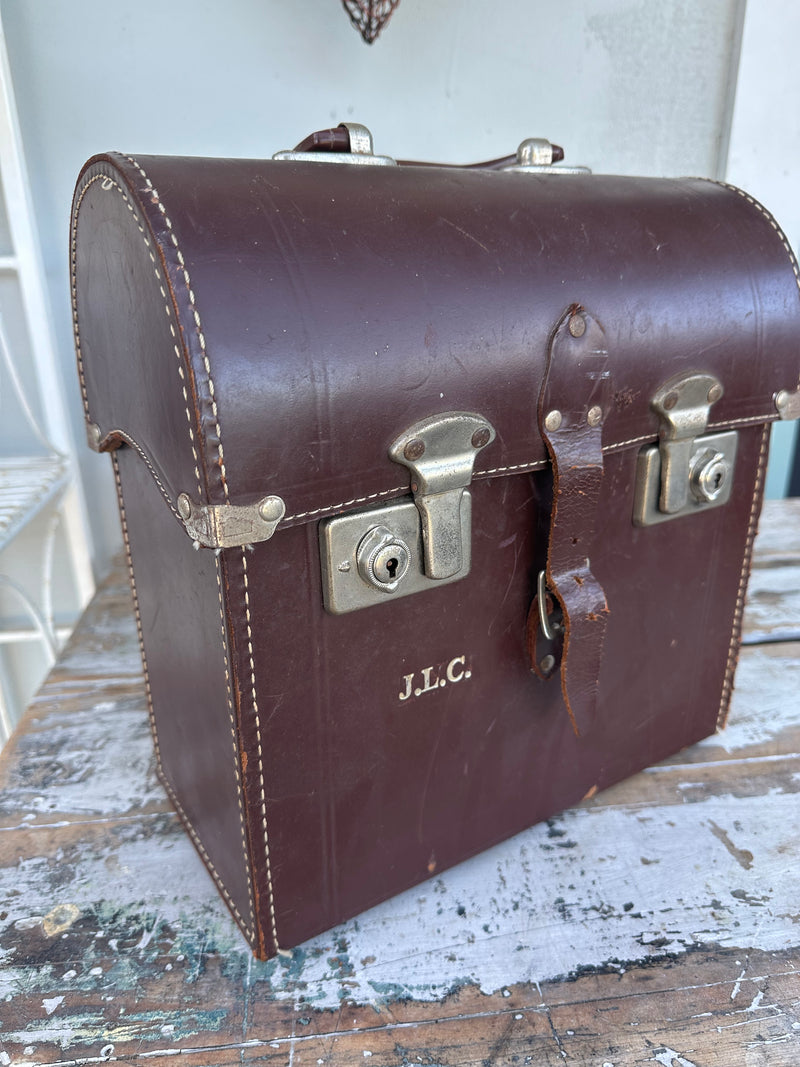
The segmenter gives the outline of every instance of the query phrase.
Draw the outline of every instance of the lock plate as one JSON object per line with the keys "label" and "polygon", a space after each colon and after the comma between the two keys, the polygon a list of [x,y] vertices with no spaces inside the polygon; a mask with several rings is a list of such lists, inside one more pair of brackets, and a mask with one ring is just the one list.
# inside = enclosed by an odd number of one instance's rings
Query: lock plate
{"label": "lock plate", "polygon": [[731,495],[738,440],[737,432],[730,432],[706,435],[694,438],[685,474],[688,490],[684,505],[678,510],[669,513],[660,509],[660,500],[662,489],[662,451],[658,445],[648,446],[640,452],[637,463],[636,488],[633,522],[639,526],[648,526],[721,506],[727,503]]}
{"label": "lock plate", "polygon": [[[417,505],[409,501],[351,513],[321,521],[319,530],[324,606],[331,614],[342,614],[378,604],[386,604],[398,598],[435,588],[463,578],[469,573],[471,562],[471,548],[469,538],[462,544],[461,567],[447,578],[433,579],[425,574],[421,524]],[[377,528],[383,528],[407,548],[409,555],[407,568],[393,590],[379,587],[363,575],[365,550],[358,552],[368,535]],[[466,488],[461,495],[460,514],[462,527],[469,530],[471,518],[471,494]]]}

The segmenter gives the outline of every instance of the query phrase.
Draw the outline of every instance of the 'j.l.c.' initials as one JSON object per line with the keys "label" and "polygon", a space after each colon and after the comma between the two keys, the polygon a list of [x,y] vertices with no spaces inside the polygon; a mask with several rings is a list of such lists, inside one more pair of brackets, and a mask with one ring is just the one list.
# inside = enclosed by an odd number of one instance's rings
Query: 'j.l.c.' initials
{"label": "'j.l.c.' initials", "polygon": [[420,672],[422,684],[415,687],[414,683],[415,673],[404,676],[403,680],[405,689],[399,693],[399,699],[403,702],[412,696],[418,697],[425,693],[433,692],[445,687],[448,683],[455,684],[471,678],[471,671],[466,666],[466,657],[462,655],[454,658],[447,664],[442,675],[437,677],[433,666],[424,668]]}

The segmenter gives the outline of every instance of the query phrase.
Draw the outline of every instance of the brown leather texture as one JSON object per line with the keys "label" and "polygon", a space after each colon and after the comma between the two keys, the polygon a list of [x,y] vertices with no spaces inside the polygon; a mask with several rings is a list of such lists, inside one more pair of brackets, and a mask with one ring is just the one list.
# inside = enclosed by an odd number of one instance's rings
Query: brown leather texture
{"label": "brown leather texture", "polygon": [[546,569],[547,584],[560,605],[563,638],[560,654],[561,689],[575,733],[586,732],[596,712],[598,684],[608,610],[607,596],[590,569],[604,470],[602,443],[603,425],[612,408],[612,383],[609,353],[602,328],[585,310],[574,304],[558,324],[549,347],[549,354],[538,405],[540,431],[549,451],[554,485]]}
{"label": "brown leather texture", "polygon": [[[116,154],[89,161],[76,188],[72,241],[76,341],[87,417],[117,456],[160,770],[193,839],[255,952],[272,956],[713,732],[730,699],[750,552],[757,521],[775,392],[797,387],[800,304],[790,252],[766,213],[742,194],[709,182],[163,157],[134,160]],[[388,458],[390,443],[420,419],[448,411],[479,412],[498,434],[479,454],[472,486],[472,568],[462,580],[340,616],[323,609],[319,520],[411,496],[409,472]],[[724,506],[645,528],[632,523],[637,456],[659,436],[649,398],[674,373],[712,373],[725,384],[709,429],[736,429],[739,436],[732,499]],[[277,493],[288,508],[271,541],[215,551],[194,547],[177,514],[181,492],[199,504],[247,504]],[[577,733],[558,682],[531,673],[526,619],[544,568],[552,600],[571,623],[560,670]],[[540,421],[552,405],[562,411],[564,431],[543,432]],[[602,638],[592,637],[600,589],[606,606]],[[588,326],[582,338],[568,332],[577,308]],[[596,404],[604,414],[598,427],[585,421]]]}

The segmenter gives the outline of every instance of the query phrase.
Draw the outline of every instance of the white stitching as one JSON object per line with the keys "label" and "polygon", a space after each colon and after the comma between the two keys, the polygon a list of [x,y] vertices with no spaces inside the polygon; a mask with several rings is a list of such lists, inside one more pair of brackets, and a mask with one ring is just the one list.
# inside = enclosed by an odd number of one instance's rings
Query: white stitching
{"label": "white stitching", "polygon": [[[212,402],[222,482],[225,498],[229,497],[214,386],[206,351],[206,342],[202,329],[189,274],[169,217],[148,175],[134,157],[124,156],[139,171],[164,219],[183,275],[203,356]],[[104,175],[97,175],[87,183],[76,204],[74,214],[73,238],[71,243],[73,323],[82,395],[88,417],[88,406],[78,328],[75,277],[75,264],[77,237],[77,213],[84,197],[93,181],[102,180],[104,190],[117,189],[123,197],[149,247],[145,231],[126,194],[114,180]],[[761,212],[779,236],[788,254],[798,287],[800,290],[800,271],[792,249],[773,216],[757,201],[743,190],[726,183],[704,178],[697,179],[732,190],[749,202]],[[330,505],[286,516],[284,524],[404,492],[407,486],[378,492]],[[734,425],[755,425],[776,419],[775,411],[762,416],[746,417],[709,424],[709,429],[719,429]],[[499,467],[476,473],[476,477],[486,477],[506,472],[541,468],[547,465],[546,460]],[[654,435],[644,435],[604,446],[603,452],[612,453],[633,445],[653,440]],[[141,448],[134,444],[155,476],[155,471]],[[197,455],[194,445],[194,436],[190,425],[189,431],[192,442],[192,451],[197,465]],[[187,401],[186,414],[191,424],[186,387],[182,386],[183,394]],[[161,489],[174,513],[174,507],[168,495]],[[200,473],[196,465],[195,471],[200,491]],[[184,379],[183,367],[179,365],[179,375]],[[170,322],[170,331],[175,339],[175,330]],[[156,264],[155,256],[150,250],[150,259]],[[156,266],[156,277],[160,279],[161,275]],[[124,437],[130,439],[121,431],[114,431]],[[180,354],[175,344],[175,350],[180,359]],[[167,295],[161,285],[162,295]]]}
{"label": "white stitching", "polygon": [[[772,214],[759,202],[748,193],[734,185],[708,178],[699,179],[735,192],[758,210],[767,220],[779,237],[788,256],[799,292],[800,290],[800,268],[794,252],[785,234]],[[800,373],[798,379],[798,389],[800,389]]]}
{"label": "white stitching", "polygon": [[799,291],[800,289],[800,270],[794,252],[783,231],[772,214],[759,202],[747,192],[732,184],[707,178],[700,178],[699,180],[723,187],[736,193],[757,209],[767,220],[778,235],[789,257],[792,268]]}
{"label": "white stitching", "polygon": [[648,442],[654,442],[657,438],[657,434],[653,434],[645,435],[623,441],[608,445],[602,448],[602,453],[611,453],[633,445]]}
{"label": "white stitching", "polygon": [[736,425],[757,425],[777,421],[778,415],[774,409],[772,412],[762,416],[745,417],[734,419],[725,420],[720,423],[708,423],[708,429],[726,429],[731,426]]}
{"label": "white stitching", "polygon": [[[145,229],[136,211],[126,193],[114,179],[104,174],[98,174],[88,181],[76,202],[73,214],[71,249],[71,292],[74,335],[82,394],[86,413],[89,418],[88,395],[86,389],[78,319],[76,274],[77,234],[78,214],[84,198],[93,184],[98,181],[102,181],[101,188],[105,191],[117,190],[131,213],[147,247],[156,278],[160,281],[161,275]],[[199,497],[202,499],[202,485],[191,415],[186,390],[183,386],[186,415]],[[170,320],[170,331],[173,338],[173,349],[178,361],[179,375],[183,380],[182,354],[178,345],[175,331]],[[165,295],[164,308],[169,321],[172,317],[172,309]],[[163,287],[159,286],[163,295]]]}
{"label": "white stitching", "polygon": [[[181,817],[196,846],[200,852],[218,888],[231,909],[240,926],[251,945],[255,945],[255,932],[244,919],[229,894],[190,820],[178,799],[167,777],[163,766],[156,722],[154,712],[150,679],[143,639],[143,631],[128,530],[126,512],[122,492],[118,459],[113,453],[111,456],[116,486],[127,565],[129,576],[138,639],[143,669],[148,716],[154,743],[155,755],[159,778]],[[255,926],[252,910],[252,900],[250,900],[252,928]],[[226,665],[226,678],[228,673]]]}
{"label": "white stitching", "polygon": [[255,927],[254,905],[252,888],[251,867],[249,861],[243,800],[243,792],[233,699],[230,670],[230,660],[226,628],[220,563],[219,556],[215,555],[215,565],[219,605],[220,625],[225,661],[225,675],[226,689],[234,759],[234,765],[237,788],[237,800],[239,809],[241,842],[246,865],[249,901],[252,921]]}
{"label": "white stitching", "polygon": [[[706,430],[717,430],[726,429],[735,425],[758,425],[776,420],[778,414],[774,411],[766,415],[724,420],[716,423],[709,423]],[[602,450],[605,453],[614,453],[627,447],[648,442],[655,442],[658,434],[654,433],[614,443],[604,446]]]}
{"label": "white stitching", "polygon": [[744,554],[734,613],[731,638],[716,727],[720,729],[726,721],[733,688],[733,680],[738,660],[741,626],[745,603],[745,599],[753,552],[753,545],[758,523],[758,519],[769,442],[770,426],[765,424],[762,432],[761,443]]}
{"label": "white stitching", "polygon": [[265,782],[263,762],[261,726],[256,684],[251,622],[247,553],[243,547],[242,558],[247,640],[250,672],[252,701],[256,730],[259,781],[261,804],[261,820],[265,854],[265,868],[267,882],[271,932],[276,952],[279,951],[271,865],[269,837],[267,820]]}
{"label": "white stitching", "polygon": [[514,471],[541,469],[549,466],[549,461],[534,461],[507,466],[498,467],[476,472],[475,478],[488,477],[500,473]]}
{"label": "white stitching", "polygon": [[283,523],[314,516],[327,512],[333,511],[385,496],[397,495],[408,491],[408,486],[404,485],[393,489],[377,492],[361,497],[355,498],[332,505],[308,511],[295,514],[284,518]]}
{"label": "white stitching", "polygon": [[[88,181],[76,202],[73,214],[73,224],[71,244],[71,256],[73,325],[81,386],[85,406],[88,402],[83,371],[83,365],[78,324],[76,270],[78,212],[85,196],[94,182],[101,180],[103,191],[109,191],[113,188],[119,192],[132,215],[142,236],[149,255],[160,290],[165,300],[165,309],[173,342],[173,349],[178,359],[178,372],[183,384],[185,378],[182,363],[182,354],[177,342],[178,335],[172,323],[172,308],[163,288],[160,284],[162,277],[146,231],[137,213],[124,190],[114,179],[106,175],[98,174]],[[233,697],[230,682],[230,673],[221,583],[219,571],[219,562],[217,561],[217,579],[222,627],[223,650],[225,658],[225,670],[229,717],[231,724],[234,754],[234,765],[237,782],[237,797],[239,806],[242,840],[252,926],[256,927],[252,891],[252,875],[246,838],[238,751],[236,737]],[[204,356],[204,362],[209,378],[210,387],[213,396],[208,360],[205,356],[205,341],[200,326],[200,319],[194,304],[194,295],[191,288],[183,257],[178,247],[176,238],[172,230],[172,225],[149,179],[135,161],[130,160],[144,177],[165,220],[183,272],[193,309],[193,315]],[[182,384],[182,391],[186,405],[185,409],[198,487],[198,495],[202,499],[202,484],[186,387]],[[254,943],[254,935],[247,927],[231,900],[205,850],[200,844],[201,851],[215,880],[237,916],[249,940]],[[228,492],[224,470],[219,422],[215,421],[223,488],[227,500]],[[136,610],[141,642],[141,629],[138,613],[138,599],[136,599]],[[199,844],[199,839],[194,831],[190,831],[194,840]],[[173,796],[176,806],[185,815],[177,799]],[[124,535],[127,539],[127,523],[123,528]],[[154,475],[153,467],[148,461],[147,465]],[[158,766],[162,769],[159,756],[157,751]],[[132,564],[128,565],[133,579]],[[116,458],[112,454],[112,459],[116,467]],[[216,408],[214,404],[214,414],[216,419]],[[187,818],[187,827],[191,826]],[[122,500],[120,492],[120,505]]]}
{"label": "white stitching", "polygon": [[229,500],[229,495],[223,449],[214,386],[209,359],[206,350],[206,342],[196,304],[195,297],[185,260],[181,253],[171,220],[168,215],[158,193],[149,177],[139,163],[133,157],[125,155],[128,162],[137,169],[145,182],[153,203],[159,210],[166,226],[170,240],[176,252],[190,303],[198,339],[202,353],[202,359],[207,378],[212,413],[214,420],[221,481],[225,499]]}
{"label": "white stitching", "polygon": [[[315,509],[286,516],[282,521],[282,526],[303,519],[319,516],[386,496],[393,496],[409,493],[408,485],[404,485],[378,492]],[[498,467],[476,472],[475,479],[485,478],[508,472],[543,469],[549,465],[548,460],[526,462],[518,464]],[[757,425],[774,421],[777,417],[774,412],[764,416],[748,417],[709,424],[708,430],[719,430],[735,425]],[[602,450],[604,454],[610,454],[634,445],[657,441],[657,434],[651,433],[605,446]]]}

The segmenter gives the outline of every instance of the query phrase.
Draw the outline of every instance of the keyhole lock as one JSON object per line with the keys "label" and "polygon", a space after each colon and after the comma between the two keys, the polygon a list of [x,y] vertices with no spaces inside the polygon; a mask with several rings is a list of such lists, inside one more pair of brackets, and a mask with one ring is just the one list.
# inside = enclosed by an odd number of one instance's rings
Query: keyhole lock
{"label": "keyhole lock", "polygon": [[731,471],[730,464],[722,452],[707,449],[698,457],[693,466],[691,478],[691,486],[694,496],[699,500],[705,502],[712,502],[718,499],[726,488]]}
{"label": "keyhole lock", "polygon": [[406,542],[384,526],[376,526],[369,530],[359,543],[356,556],[359,573],[363,580],[375,588],[387,593],[394,593],[408,572],[412,555]]}

